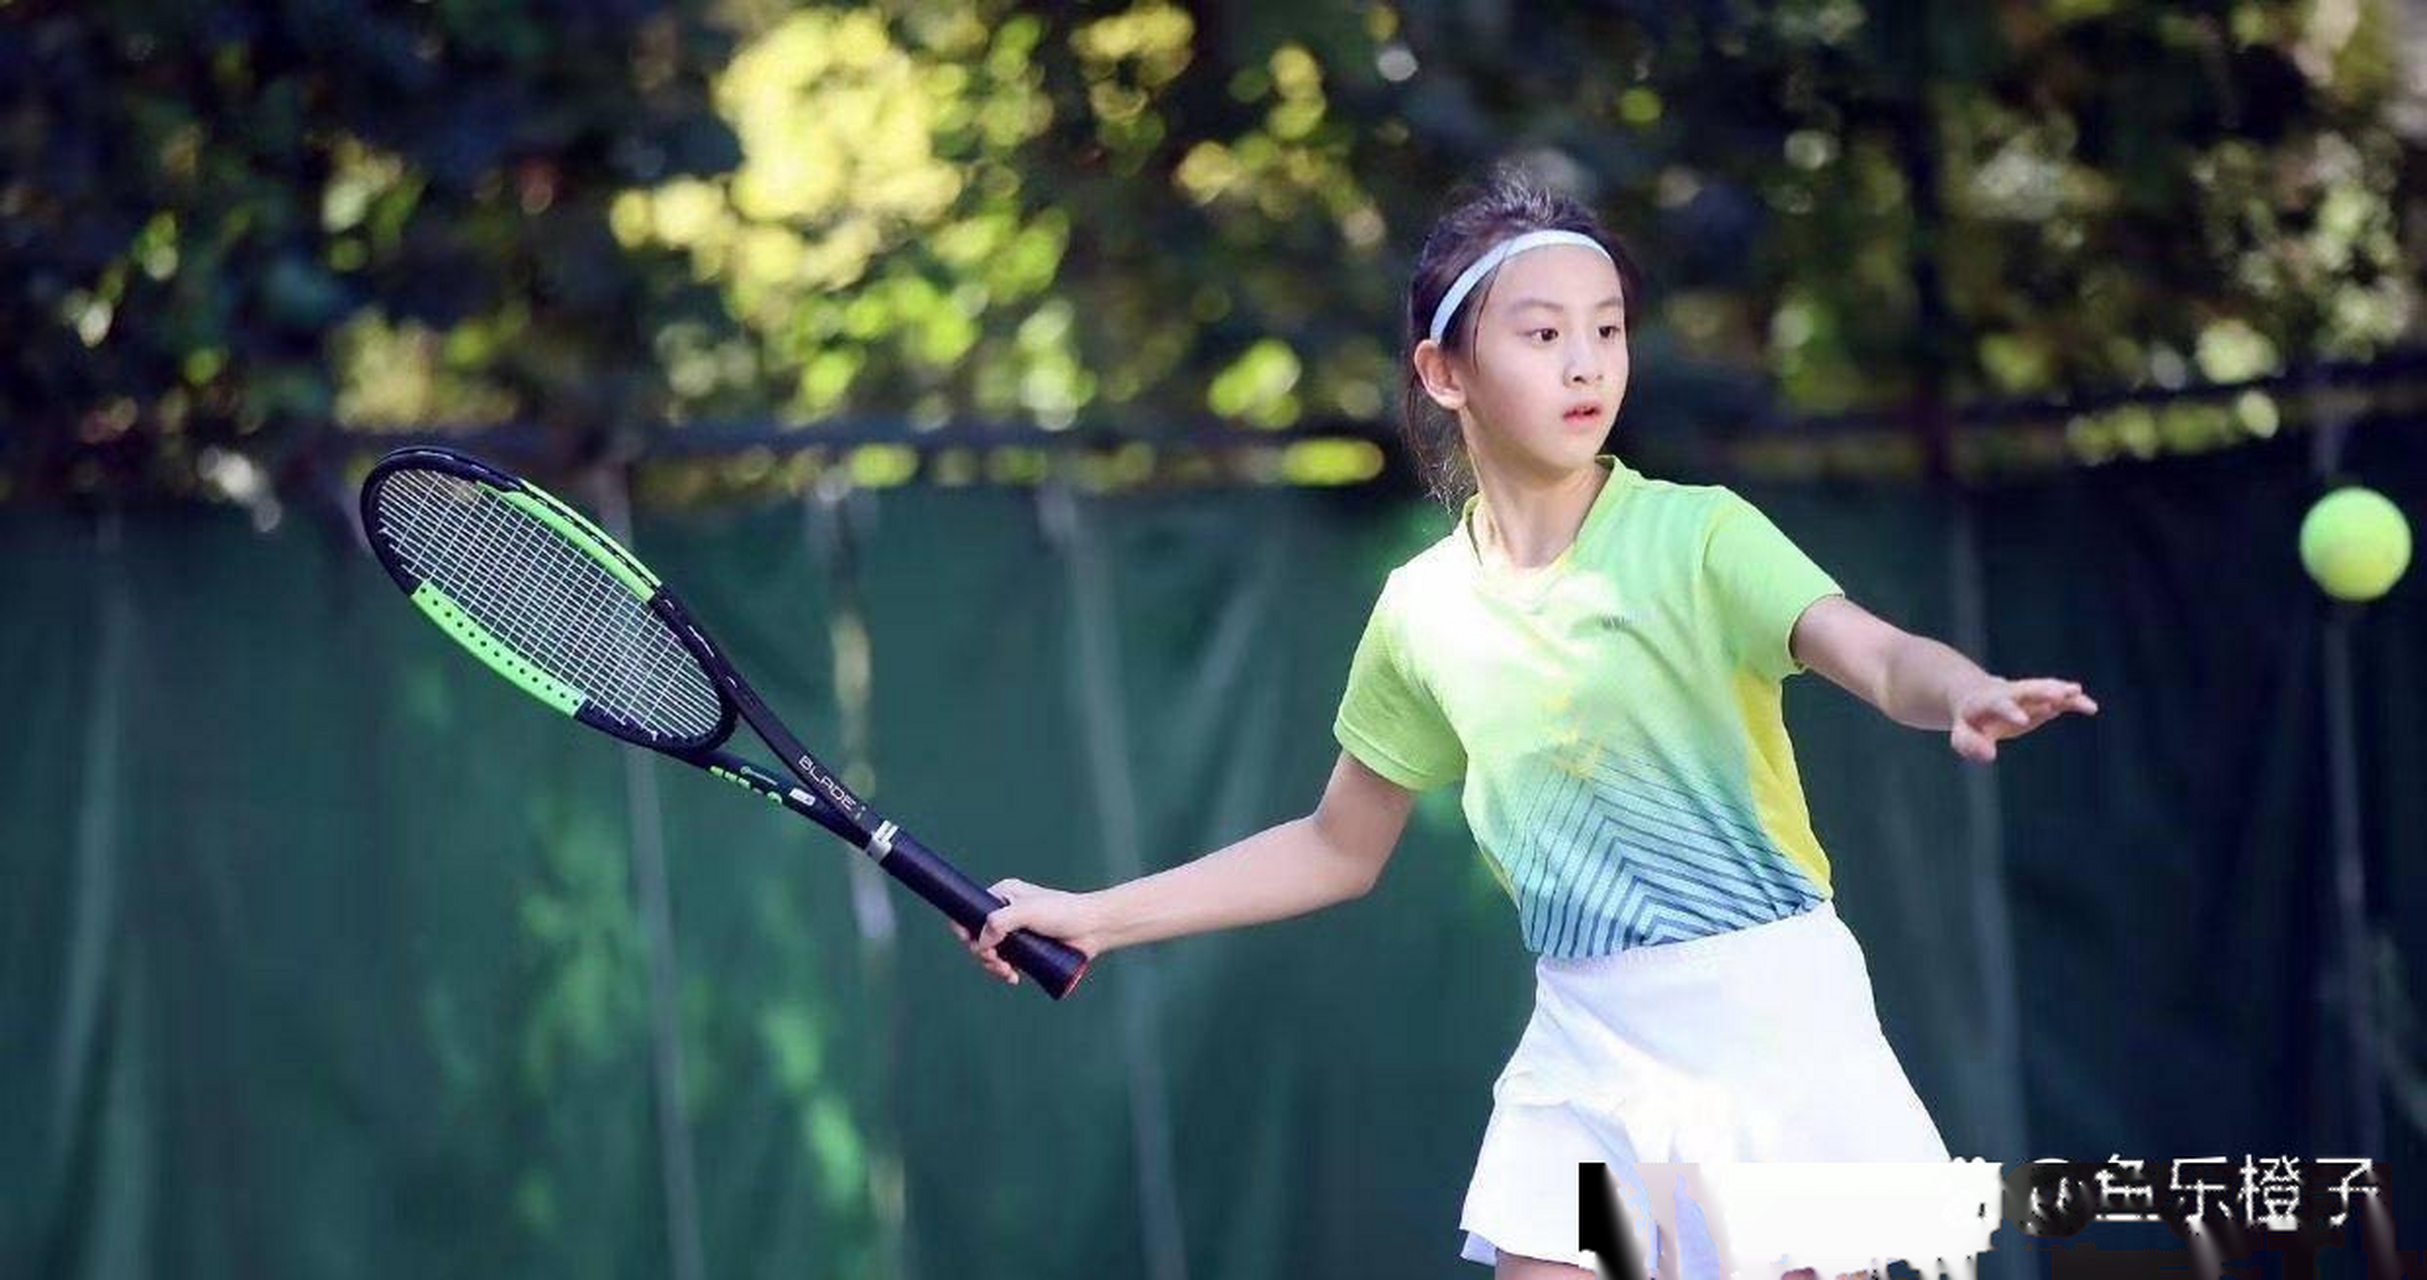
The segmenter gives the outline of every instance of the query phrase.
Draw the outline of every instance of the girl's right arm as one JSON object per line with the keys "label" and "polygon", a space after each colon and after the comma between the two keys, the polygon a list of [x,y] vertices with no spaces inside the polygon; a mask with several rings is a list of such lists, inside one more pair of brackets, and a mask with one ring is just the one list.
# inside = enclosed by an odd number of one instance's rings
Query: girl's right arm
{"label": "girl's right arm", "polygon": [[976,959],[999,979],[1016,984],[1019,975],[994,953],[1003,936],[1019,928],[1059,939],[1094,958],[1115,949],[1192,934],[1283,919],[1361,896],[1373,887],[1403,832],[1414,796],[1343,752],[1339,758],[1316,810],[1169,869],[1091,893],[1068,893],[1007,879],[991,889],[1009,904],[993,913],[976,939],[963,938]]}

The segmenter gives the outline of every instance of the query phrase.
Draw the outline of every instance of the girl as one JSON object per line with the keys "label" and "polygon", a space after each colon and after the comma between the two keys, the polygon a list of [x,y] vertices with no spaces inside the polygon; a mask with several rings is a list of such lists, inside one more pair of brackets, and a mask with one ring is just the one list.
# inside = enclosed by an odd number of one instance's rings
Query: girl
{"label": "girl", "polygon": [[1992,761],[2001,741],[2096,704],[2071,681],[1992,677],[1948,646],[1901,631],[1857,606],[1754,507],[1726,488],[1653,480],[1601,450],[1628,385],[1627,327],[1638,280],[1629,258],[1582,205],[1507,171],[1443,217],[1424,242],[1408,297],[1407,435],[1441,496],[1462,503],[1454,530],[1390,574],[1355,653],[1333,731],[1343,749],[1315,811],[1173,868],[1092,893],[1065,893],[1009,879],[993,887],[1006,900],[968,947],[1002,981],[1019,981],[993,950],[1015,928],[1061,938],[1087,954],[1304,913],[1367,893],[1393,852],[1416,792],[1461,781],[1466,820],[1518,910],[1523,942],[1536,957],[1536,1010],[1502,1076],[1462,1215],[1465,1256],[1527,1280],[1591,1278],[1593,1256],[1578,1249],[1578,1162],[1947,1161],[1948,1151],[1880,1031],[1862,951],[1834,912],[1828,862],[1811,830],[1780,708],[1781,680],[1809,667],[1909,726],[1942,731],[1964,759]]}

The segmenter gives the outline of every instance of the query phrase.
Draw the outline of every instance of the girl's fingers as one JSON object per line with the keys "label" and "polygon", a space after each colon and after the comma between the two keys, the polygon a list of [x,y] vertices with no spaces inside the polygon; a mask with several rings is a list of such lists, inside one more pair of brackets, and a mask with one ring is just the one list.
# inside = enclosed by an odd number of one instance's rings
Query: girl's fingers
{"label": "girl's fingers", "polygon": [[1019,978],[1017,971],[988,948],[984,947],[956,925],[952,925],[953,932],[962,939],[965,947],[974,959],[989,975],[1012,985],[1017,985]]}
{"label": "girl's fingers", "polygon": [[974,935],[954,921],[947,919],[944,923],[949,932],[962,944],[976,962],[991,976],[1011,985],[1017,985],[1019,980],[1018,972],[994,953],[993,947],[1008,930],[999,931],[991,940],[985,937],[986,930]]}
{"label": "girl's fingers", "polygon": [[988,915],[975,940],[979,948],[984,952],[991,954],[995,947],[1010,929],[997,923],[1011,907],[1000,908]]}
{"label": "girl's fingers", "polygon": [[1030,910],[1026,905],[1015,903],[990,912],[976,942],[988,955],[992,955],[996,949],[1009,934],[1029,926]]}
{"label": "girl's fingers", "polygon": [[2036,679],[2023,682],[2032,696],[2052,702],[2065,709],[2095,715],[2099,709],[2096,700],[2088,695],[2078,682],[2049,679]]}
{"label": "girl's fingers", "polygon": [[2098,711],[2098,705],[2095,700],[2084,694],[2073,693],[2049,697],[2026,697],[2023,704],[2034,712],[2035,716],[2043,720],[2068,712],[2095,715]]}
{"label": "girl's fingers", "polygon": [[[995,954],[993,947],[1010,930],[982,930],[977,934],[973,934],[958,923],[948,918],[942,922],[949,933],[960,942],[978,964],[992,977],[1011,985],[1019,985],[1020,976],[1015,968]],[[990,931],[995,935],[990,939],[985,935]]]}
{"label": "girl's fingers", "polygon": [[2033,724],[2033,717],[2010,699],[1999,699],[1978,707],[1962,720],[1964,727],[1986,744],[2027,731]]}
{"label": "girl's fingers", "polygon": [[1964,758],[1979,761],[1994,759],[1994,749],[1987,738],[1968,723],[1959,720],[1950,730],[1950,742],[1956,752]]}
{"label": "girl's fingers", "polygon": [[2097,714],[2098,704],[2083,692],[2079,683],[2047,677],[2005,682],[2004,687],[1985,698],[1950,727],[1950,745],[1963,758],[1983,763],[1996,760],[1998,741],[2027,733],[2067,712]]}
{"label": "girl's fingers", "polygon": [[1022,899],[1036,892],[1035,887],[1015,878],[1006,878],[989,887],[991,894],[1009,904],[989,914],[976,942],[990,953],[1009,933],[1025,926],[1025,914],[1020,912],[1017,905]]}
{"label": "girl's fingers", "polygon": [[1050,916],[1058,900],[1067,895],[1015,878],[1007,878],[990,885],[989,892],[1004,904],[989,913],[974,935],[964,934],[965,945],[982,966],[992,975],[1011,985],[1018,985],[1022,979],[1020,973],[997,953],[997,948],[1013,932],[1030,927],[1030,916],[1038,911]]}

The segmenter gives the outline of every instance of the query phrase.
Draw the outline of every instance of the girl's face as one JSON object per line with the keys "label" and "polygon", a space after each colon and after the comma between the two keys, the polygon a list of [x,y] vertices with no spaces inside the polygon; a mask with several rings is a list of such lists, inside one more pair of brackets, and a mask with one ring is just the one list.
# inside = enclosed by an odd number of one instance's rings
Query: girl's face
{"label": "girl's face", "polygon": [[1613,263],[1586,246],[1556,245],[1521,253],[1500,266],[1475,325],[1471,351],[1455,359],[1427,341],[1418,348],[1416,363],[1434,401],[1459,415],[1478,467],[1553,477],[1588,467],[1602,448],[1627,388],[1629,363],[1621,282]]}

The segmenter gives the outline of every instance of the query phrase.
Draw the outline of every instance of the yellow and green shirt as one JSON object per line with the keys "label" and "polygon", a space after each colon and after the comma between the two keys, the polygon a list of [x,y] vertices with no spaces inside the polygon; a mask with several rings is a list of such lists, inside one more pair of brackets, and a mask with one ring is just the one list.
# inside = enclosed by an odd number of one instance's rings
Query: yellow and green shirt
{"label": "yellow and green shirt", "polygon": [[1473,533],[1479,499],[1470,499],[1454,531],[1391,573],[1357,648],[1334,728],[1342,747],[1384,778],[1419,792],[1463,779],[1463,812],[1480,847],[1517,906],[1525,946],[1536,954],[1576,958],[1720,933],[1794,915],[1831,896],[1828,861],[1813,833],[1781,711],[1781,682],[1802,668],[1789,651],[1789,634],[1804,609],[1840,588],[1750,503],[1726,488],[1648,479],[1605,454],[1611,474],[1568,549],[1548,565],[1517,572],[1483,563]]}

